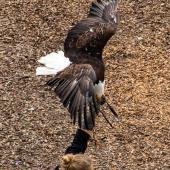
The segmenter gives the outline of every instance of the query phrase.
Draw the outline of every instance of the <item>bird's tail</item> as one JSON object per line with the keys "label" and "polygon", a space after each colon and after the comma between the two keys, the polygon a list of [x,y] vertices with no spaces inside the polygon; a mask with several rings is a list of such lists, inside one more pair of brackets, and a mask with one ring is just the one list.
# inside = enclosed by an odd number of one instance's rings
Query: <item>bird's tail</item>
{"label": "bird's tail", "polygon": [[118,0],[95,0],[97,1],[93,2],[91,7],[90,10],[89,16],[93,16],[102,18],[107,21],[111,21],[109,20],[114,19],[114,22],[117,23],[119,22],[119,16],[117,10],[118,4]]}
{"label": "bird's tail", "polygon": [[67,67],[71,64],[70,60],[64,56],[64,52],[62,51],[58,51],[57,53],[53,52],[45,56],[40,58],[41,59],[37,61],[45,66],[38,67],[36,70],[36,75],[50,75],[58,73],[60,71],[61,71]]}

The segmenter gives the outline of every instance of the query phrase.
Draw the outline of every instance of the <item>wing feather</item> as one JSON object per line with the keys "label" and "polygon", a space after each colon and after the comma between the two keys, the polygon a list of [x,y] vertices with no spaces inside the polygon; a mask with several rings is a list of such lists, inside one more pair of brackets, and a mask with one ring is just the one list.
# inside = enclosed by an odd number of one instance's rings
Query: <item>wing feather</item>
{"label": "wing feather", "polygon": [[75,124],[77,119],[78,119],[79,110],[81,102],[80,100],[81,98],[81,94],[79,90],[78,91],[75,97],[75,99],[76,103],[75,101],[76,107],[74,112],[73,123]]}
{"label": "wing feather", "polygon": [[102,60],[102,55],[103,49],[105,46],[107,42],[111,37],[111,36],[115,34],[117,29],[119,18],[118,20],[119,16],[117,10],[117,0],[98,0],[97,2],[93,3],[92,4],[89,14],[87,18],[82,20],[70,30],[65,41],[64,46],[64,50],[65,56],[69,58],[73,63],[77,63],[82,62],[80,58],[85,59],[83,58],[88,58],[89,60],[89,56]]}
{"label": "wing feather", "polygon": [[62,97],[60,97],[61,99],[62,104],[63,102],[64,107],[66,107],[67,108],[69,104],[70,106],[70,101],[71,101],[75,94],[75,90],[77,89],[73,89],[71,90],[70,88],[70,92],[68,96],[65,100],[62,100]]}
{"label": "wing feather", "polygon": [[90,109],[90,111],[92,124],[96,125],[95,124],[95,119],[96,115],[94,114],[95,112],[93,102],[88,102],[90,103],[90,107],[89,105]]}
{"label": "wing feather", "polygon": [[89,125],[87,124],[91,122],[88,122],[88,114],[87,116],[88,112],[88,96],[87,98],[88,93],[86,93],[85,96],[84,111],[84,118],[85,128],[86,126],[88,130],[89,126]]}
{"label": "wing feather", "polygon": [[80,98],[81,102],[81,104],[79,108],[78,122],[79,127],[82,128],[82,122],[84,121],[82,121],[84,113],[84,110],[85,98],[84,96],[81,96],[81,100]]}
{"label": "wing feather", "polygon": [[[90,110],[89,108],[90,112],[92,121],[92,124],[95,124],[95,120],[96,114],[95,115],[96,111],[100,110],[99,109],[95,109],[95,105],[97,102],[96,101],[96,97],[93,96],[95,96],[94,92],[94,88],[93,90],[91,90],[91,95],[92,97],[88,100],[90,100],[89,105]],[[91,84],[91,89],[93,88]]]}
{"label": "wing feather", "polygon": [[63,83],[59,85],[59,87],[57,89],[57,93],[60,94],[63,90],[64,92],[64,90],[70,83],[70,81],[68,80],[63,80]]}
{"label": "wing feather", "polygon": [[94,85],[97,79],[96,78],[96,74],[91,65],[87,64],[74,64],[72,65],[71,65],[62,72],[61,73],[56,75],[56,77],[51,80],[50,80],[48,84],[53,87],[54,87],[56,93],[59,97],[64,106],[67,107],[67,108],[74,123],[78,122],[79,127],[82,127],[88,129],[92,129],[94,125],[95,116],[98,112],[98,110],[92,109],[93,103],[96,101],[92,101],[95,99]]}
{"label": "wing feather", "polygon": [[69,110],[69,111],[71,114],[71,119],[73,119],[73,123],[76,118],[76,113],[77,115],[76,111],[78,107],[77,102],[78,104],[78,96],[79,94],[78,93],[79,89],[78,91],[78,86],[76,86],[77,88],[76,89],[77,91],[75,93],[74,99],[70,101]]}
{"label": "wing feather", "polygon": [[76,93],[78,89],[78,84],[72,84],[70,88],[69,87],[64,90],[62,94],[61,92],[61,95],[59,97],[61,98],[61,102],[65,102],[65,100],[68,100],[72,98]]}
{"label": "wing feather", "polygon": [[59,80],[60,79],[55,78],[57,79],[52,79],[47,82],[47,85],[51,86],[55,86],[53,85],[58,84]]}

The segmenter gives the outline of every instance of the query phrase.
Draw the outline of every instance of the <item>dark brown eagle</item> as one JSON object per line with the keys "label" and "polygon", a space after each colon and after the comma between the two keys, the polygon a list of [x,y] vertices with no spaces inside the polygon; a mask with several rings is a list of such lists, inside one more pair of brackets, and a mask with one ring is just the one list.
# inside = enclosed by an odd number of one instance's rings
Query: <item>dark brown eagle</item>
{"label": "dark brown eagle", "polygon": [[89,13],[87,18],[82,20],[73,27],[69,32],[65,41],[64,46],[64,54],[72,63],[62,71],[58,72],[55,77],[48,81],[48,85],[54,88],[55,93],[59,96],[63,104],[68,110],[74,123],[78,122],[79,127],[85,129],[90,130],[94,127],[96,115],[98,114],[101,100],[104,93],[104,81],[105,67],[102,56],[103,50],[107,42],[116,31],[119,22],[117,8],[117,0],[98,0],[95,2],[93,2]]}

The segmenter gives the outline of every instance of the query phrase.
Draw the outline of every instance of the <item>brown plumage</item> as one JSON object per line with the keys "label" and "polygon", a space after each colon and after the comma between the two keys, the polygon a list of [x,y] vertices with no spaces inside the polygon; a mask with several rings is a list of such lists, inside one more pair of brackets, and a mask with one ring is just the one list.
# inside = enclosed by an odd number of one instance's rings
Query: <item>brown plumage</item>
{"label": "brown plumage", "polygon": [[104,81],[104,76],[105,68],[104,63],[102,58],[102,54],[104,47],[111,36],[115,34],[117,27],[118,23],[117,4],[117,0],[98,0],[94,3],[92,3],[89,14],[87,18],[82,20],[70,30],[65,41],[64,46],[64,50],[65,56],[69,58],[72,64],[64,70],[56,75],[56,76],[47,83],[49,86],[54,87],[56,94],[58,95],[65,107],[67,107],[72,119],[75,124],[77,121],[80,128],[88,129],[92,129],[95,124],[95,118],[99,110],[99,103],[98,101],[102,96],[98,94],[95,90],[95,85],[99,83]]}

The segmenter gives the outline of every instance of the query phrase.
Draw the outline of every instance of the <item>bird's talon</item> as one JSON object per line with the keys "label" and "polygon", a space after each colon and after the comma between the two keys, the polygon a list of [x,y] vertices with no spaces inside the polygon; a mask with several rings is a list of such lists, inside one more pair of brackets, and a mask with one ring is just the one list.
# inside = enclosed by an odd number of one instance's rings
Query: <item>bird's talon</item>
{"label": "bird's talon", "polygon": [[105,104],[106,100],[104,95],[100,97],[97,97],[97,102],[101,105]]}

